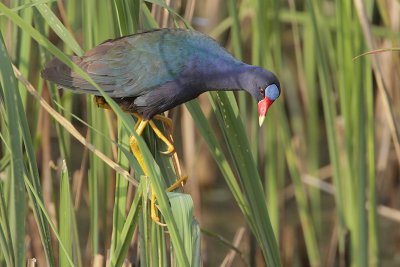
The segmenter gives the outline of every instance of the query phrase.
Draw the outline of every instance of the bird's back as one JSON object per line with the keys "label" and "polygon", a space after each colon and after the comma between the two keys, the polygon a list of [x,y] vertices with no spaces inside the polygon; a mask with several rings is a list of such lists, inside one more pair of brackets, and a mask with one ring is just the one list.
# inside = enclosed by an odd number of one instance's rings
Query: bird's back
{"label": "bird's back", "polygon": [[[145,94],[171,81],[179,80],[182,75],[193,72],[204,72],[216,67],[224,61],[228,64],[238,62],[211,38],[198,32],[179,29],[158,29],[106,41],[90,50],[83,57],[72,57],[73,61],[90,75],[93,80],[98,84],[112,97],[133,97]],[[98,91],[91,85],[71,70],[63,63],[57,59],[53,59],[46,66],[43,72],[43,77],[63,87],[80,92],[99,95]]]}

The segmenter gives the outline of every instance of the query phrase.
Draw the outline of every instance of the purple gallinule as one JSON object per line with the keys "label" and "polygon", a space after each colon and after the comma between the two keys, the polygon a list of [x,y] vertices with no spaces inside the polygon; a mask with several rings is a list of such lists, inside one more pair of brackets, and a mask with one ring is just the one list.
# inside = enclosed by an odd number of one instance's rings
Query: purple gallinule
{"label": "purple gallinule", "polygon": [[[180,29],[157,29],[106,41],[90,50],[82,57],[72,56],[71,59],[80,67],[111,97],[119,104],[124,111],[132,113],[139,119],[134,129],[140,136],[148,123],[156,134],[167,146],[166,155],[174,151],[173,145],[156,126],[151,119],[159,119],[171,127],[171,119],[159,115],[165,111],[195,98],[206,91],[229,90],[244,90],[251,94],[258,102],[259,124],[262,125],[269,107],[280,96],[280,85],[276,76],[271,72],[259,67],[246,64],[236,59],[211,38],[199,32]],[[107,104],[99,91],[55,57],[46,66],[42,73],[44,78],[76,93],[95,94],[95,100],[100,107],[108,108]],[[135,139],[131,137],[130,143],[131,149],[146,174],[142,158]],[[154,202],[155,198],[153,193],[152,200],[152,217],[155,221],[159,220],[155,212]],[[187,177],[183,177],[168,189],[174,189]]]}

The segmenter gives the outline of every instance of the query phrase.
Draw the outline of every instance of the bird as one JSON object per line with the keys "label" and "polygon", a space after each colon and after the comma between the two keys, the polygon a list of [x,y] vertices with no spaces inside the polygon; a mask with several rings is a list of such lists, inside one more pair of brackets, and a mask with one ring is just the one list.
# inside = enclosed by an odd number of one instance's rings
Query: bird
{"label": "bird", "polygon": [[[126,112],[134,114],[138,119],[135,129],[140,136],[147,124],[154,130],[156,134],[167,146],[166,154],[170,154],[175,151],[172,144],[157,128],[153,120],[160,120],[167,125],[171,125],[171,120],[160,115],[174,107],[191,100],[208,91],[234,91],[243,90],[248,92],[258,103],[259,126],[261,126],[271,105],[281,94],[280,83],[275,74],[270,71],[260,67],[247,64],[237,59],[210,37],[195,30],[163,28],[146,31],[113,39],[107,40],[86,52],[83,56],[71,56],[71,60],[83,70]],[[71,90],[75,93],[93,94],[95,101],[99,107],[110,108],[101,94],[95,87],[69,68],[66,64],[57,58],[54,58],[46,64],[42,74],[43,78],[56,84],[63,89]],[[131,149],[143,169],[141,156],[133,136],[130,141]]]}

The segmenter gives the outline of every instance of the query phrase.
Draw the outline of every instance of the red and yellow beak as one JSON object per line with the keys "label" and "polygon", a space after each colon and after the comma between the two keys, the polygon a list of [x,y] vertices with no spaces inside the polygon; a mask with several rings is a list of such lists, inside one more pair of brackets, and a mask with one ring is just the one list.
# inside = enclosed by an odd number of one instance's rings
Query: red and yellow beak
{"label": "red and yellow beak", "polygon": [[258,106],[259,122],[259,126],[261,127],[266,117],[267,112],[269,108],[272,104],[274,101],[270,99],[267,97],[264,98],[264,99],[258,102]]}

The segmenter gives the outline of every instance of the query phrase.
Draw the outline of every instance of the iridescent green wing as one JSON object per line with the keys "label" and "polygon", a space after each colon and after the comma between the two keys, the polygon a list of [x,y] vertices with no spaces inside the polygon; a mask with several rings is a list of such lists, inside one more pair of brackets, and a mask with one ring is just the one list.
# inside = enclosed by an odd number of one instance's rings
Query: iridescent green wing
{"label": "iridescent green wing", "polygon": [[[75,57],[74,61],[88,73],[94,81],[100,85],[111,97],[125,97],[141,95],[179,77],[183,71],[190,56],[190,50],[185,47],[185,38],[189,38],[185,31],[163,30],[157,30],[149,32],[137,34],[105,42],[89,51],[81,58]],[[86,93],[99,94],[95,88],[89,84],[75,73],[71,73],[65,80],[70,82],[59,83],[60,85]]]}

